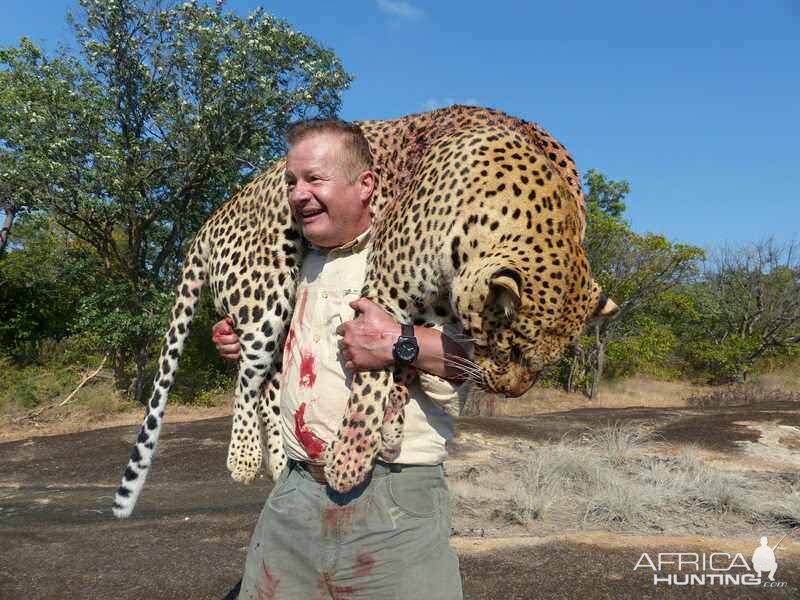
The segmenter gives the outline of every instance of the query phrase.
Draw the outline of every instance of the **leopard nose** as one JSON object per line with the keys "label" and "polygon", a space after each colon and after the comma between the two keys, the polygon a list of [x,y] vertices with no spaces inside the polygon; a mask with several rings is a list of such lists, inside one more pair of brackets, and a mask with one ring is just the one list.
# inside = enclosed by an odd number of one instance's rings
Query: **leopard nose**
{"label": "leopard nose", "polygon": [[538,380],[539,372],[524,372],[510,387],[506,394],[508,397],[515,398],[519,397],[526,393],[534,384]]}

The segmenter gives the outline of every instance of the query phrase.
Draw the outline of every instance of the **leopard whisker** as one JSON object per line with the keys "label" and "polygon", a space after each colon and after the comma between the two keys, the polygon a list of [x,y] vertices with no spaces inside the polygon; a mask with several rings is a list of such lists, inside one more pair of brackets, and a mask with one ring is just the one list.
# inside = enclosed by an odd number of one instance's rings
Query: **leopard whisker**
{"label": "leopard whisker", "polygon": [[480,370],[480,366],[474,361],[468,358],[459,355],[449,354],[445,354],[443,359],[451,361],[455,363],[473,367]]}
{"label": "leopard whisker", "polygon": [[479,367],[473,364],[467,363],[462,362],[457,360],[449,359],[445,357],[443,360],[447,365],[463,370],[480,371]]}
{"label": "leopard whisker", "polygon": [[483,372],[480,366],[473,362],[458,356],[449,356],[445,355],[443,359],[446,365],[463,374],[468,374],[476,376],[482,376]]}
{"label": "leopard whisker", "polygon": [[444,357],[445,363],[449,365],[456,373],[464,376],[464,382],[468,382],[472,387],[481,390],[487,389],[485,381],[485,372],[479,366],[472,362],[459,357],[452,358]]}
{"label": "leopard whisker", "polygon": [[474,342],[477,338],[468,336],[466,334],[458,332],[452,332],[448,331],[446,335],[455,341],[460,342]]}

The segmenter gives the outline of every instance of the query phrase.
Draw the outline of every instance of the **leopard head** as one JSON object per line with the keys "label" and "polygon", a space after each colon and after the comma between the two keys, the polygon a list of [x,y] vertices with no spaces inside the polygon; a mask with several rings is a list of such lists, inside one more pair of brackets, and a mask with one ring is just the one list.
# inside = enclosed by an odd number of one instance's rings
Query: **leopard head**
{"label": "leopard head", "polygon": [[512,252],[496,251],[464,269],[454,288],[454,307],[473,342],[475,362],[480,369],[479,387],[511,397],[521,396],[534,384],[543,368],[559,359],[566,348],[577,339],[588,320],[612,318],[618,311],[617,305],[606,297],[599,285],[592,279],[583,249],[579,243],[544,249],[537,244],[521,250],[518,243]]}

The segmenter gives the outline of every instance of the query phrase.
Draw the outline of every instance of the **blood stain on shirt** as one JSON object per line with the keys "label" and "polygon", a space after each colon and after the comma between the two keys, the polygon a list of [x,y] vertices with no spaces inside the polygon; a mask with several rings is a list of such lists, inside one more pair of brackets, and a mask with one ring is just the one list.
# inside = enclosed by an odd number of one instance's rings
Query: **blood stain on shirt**
{"label": "blood stain on shirt", "polygon": [[320,457],[326,448],[326,443],[315,435],[305,423],[304,416],[306,404],[302,402],[294,414],[295,426],[295,434],[298,440],[303,446],[311,459],[316,459]]}
{"label": "blood stain on shirt", "polygon": [[307,287],[304,291],[300,304],[298,315],[299,315],[299,321],[300,325],[303,325],[305,317],[306,308],[308,297],[308,291]]}
{"label": "blood stain on shirt", "polygon": [[284,345],[283,354],[283,361],[285,368],[294,364],[294,357],[292,351],[295,339],[296,334],[295,333],[294,327],[291,327],[288,333],[287,338]]}
{"label": "blood stain on shirt", "polygon": [[300,376],[299,383],[301,387],[312,388],[316,380],[315,357],[312,352],[305,350],[301,354]]}

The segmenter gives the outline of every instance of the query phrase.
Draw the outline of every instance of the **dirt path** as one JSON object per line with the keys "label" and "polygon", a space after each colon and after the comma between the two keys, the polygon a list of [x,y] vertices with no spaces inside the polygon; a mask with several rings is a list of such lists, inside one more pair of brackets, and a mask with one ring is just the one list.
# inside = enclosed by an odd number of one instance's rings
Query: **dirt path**
{"label": "dirt path", "polygon": [[[168,424],[162,434],[162,445],[133,519],[118,522],[109,514],[112,496],[136,433],[135,425],[54,436],[30,438],[0,444],[0,598],[61,599],[65,598],[116,599],[222,599],[230,596],[240,577],[249,536],[270,486],[264,479],[247,488],[232,481],[224,467],[230,420],[226,417],[200,421]],[[660,537],[634,537],[597,533],[498,539],[454,538],[454,544],[461,557],[465,599],[593,598],[795,598],[800,597],[800,544],[788,539],[777,553],[779,568],[775,579],[786,583],[786,588],[758,589],[741,586],[693,586],[692,590],[652,585],[652,574],[632,570],[643,552],[740,552],[749,559],[758,540]],[[571,417],[565,413],[517,423],[535,437],[546,433],[542,428],[560,423],[560,430],[578,429],[599,416],[576,411]],[[506,428],[504,435],[527,437],[509,420],[472,420],[462,422],[463,430],[490,431]],[[736,415],[736,421],[752,421],[753,415]],[[638,414],[637,418],[650,418],[656,415]]]}

